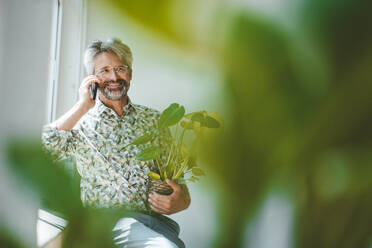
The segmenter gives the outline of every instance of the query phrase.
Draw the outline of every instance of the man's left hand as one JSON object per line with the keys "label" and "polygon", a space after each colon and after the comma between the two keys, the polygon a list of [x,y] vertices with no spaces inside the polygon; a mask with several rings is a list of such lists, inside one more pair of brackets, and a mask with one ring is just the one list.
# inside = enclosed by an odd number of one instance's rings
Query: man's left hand
{"label": "man's left hand", "polygon": [[149,201],[151,209],[157,213],[170,215],[171,214],[176,213],[185,209],[190,205],[190,199],[187,188],[184,184],[184,188],[172,181],[168,179],[166,179],[167,184],[173,189],[173,193],[170,195],[161,195],[157,193],[151,193],[149,196]]}

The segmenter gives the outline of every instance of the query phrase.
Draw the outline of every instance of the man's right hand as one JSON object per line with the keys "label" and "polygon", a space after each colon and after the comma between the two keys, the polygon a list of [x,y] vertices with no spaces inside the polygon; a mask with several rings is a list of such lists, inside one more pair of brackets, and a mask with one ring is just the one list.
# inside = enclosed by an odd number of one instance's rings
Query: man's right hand
{"label": "man's right hand", "polygon": [[79,89],[79,99],[77,103],[66,113],[58,119],[52,124],[56,126],[58,130],[65,130],[67,131],[72,129],[80,119],[84,115],[89,111],[89,109],[93,108],[95,104],[95,100],[91,99],[89,87],[94,83],[97,82],[99,83],[99,79],[95,76],[91,75],[83,79]]}
{"label": "man's right hand", "polygon": [[97,82],[98,83],[100,82],[98,78],[96,76],[92,75],[85,77],[82,82],[79,89],[79,103],[81,107],[86,109],[87,110],[91,109],[95,104],[95,100],[92,99],[90,95],[90,87],[92,84]]}

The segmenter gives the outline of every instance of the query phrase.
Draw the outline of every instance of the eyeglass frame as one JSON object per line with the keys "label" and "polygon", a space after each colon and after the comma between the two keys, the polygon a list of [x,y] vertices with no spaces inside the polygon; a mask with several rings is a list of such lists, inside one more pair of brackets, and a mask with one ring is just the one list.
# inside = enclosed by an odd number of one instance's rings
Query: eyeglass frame
{"label": "eyeglass frame", "polygon": [[[112,72],[113,71],[117,74],[122,76],[129,73],[130,69],[131,68],[127,65],[121,65],[119,66],[115,66],[117,67],[110,68],[110,71],[104,72],[104,70],[108,70],[108,68],[106,67],[100,70],[99,72],[95,73],[95,75],[101,78],[108,76],[108,74]],[[119,71],[122,67],[124,70],[124,72],[122,73]],[[105,75],[102,75],[103,74]]]}

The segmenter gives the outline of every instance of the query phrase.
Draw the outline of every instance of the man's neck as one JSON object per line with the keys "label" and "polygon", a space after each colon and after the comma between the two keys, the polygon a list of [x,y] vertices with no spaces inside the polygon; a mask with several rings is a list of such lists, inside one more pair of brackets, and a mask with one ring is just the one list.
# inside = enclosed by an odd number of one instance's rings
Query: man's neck
{"label": "man's neck", "polygon": [[122,98],[122,99],[114,101],[108,99],[101,95],[100,94],[99,98],[105,106],[114,110],[118,116],[122,116],[124,109],[124,108],[128,103],[128,97],[127,95]]}

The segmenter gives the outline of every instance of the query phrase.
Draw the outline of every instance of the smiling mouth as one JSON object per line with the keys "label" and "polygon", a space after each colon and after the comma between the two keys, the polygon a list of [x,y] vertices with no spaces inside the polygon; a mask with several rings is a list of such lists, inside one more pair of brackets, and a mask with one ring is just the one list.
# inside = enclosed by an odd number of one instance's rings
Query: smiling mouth
{"label": "smiling mouth", "polygon": [[122,88],[122,84],[118,83],[114,83],[110,84],[106,87],[114,89],[118,88]]}

